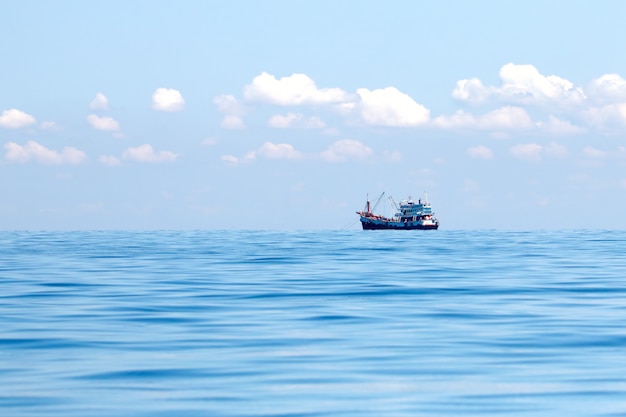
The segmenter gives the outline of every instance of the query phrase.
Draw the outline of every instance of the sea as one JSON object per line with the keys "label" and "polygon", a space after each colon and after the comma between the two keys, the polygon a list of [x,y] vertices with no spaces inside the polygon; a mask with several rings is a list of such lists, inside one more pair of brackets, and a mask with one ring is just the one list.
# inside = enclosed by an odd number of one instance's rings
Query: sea
{"label": "sea", "polygon": [[0,232],[0,416],[243,416],[309,417],[352,416],[626,416],[626,231],[596,230],[526,231],[474,230],[394,231],[331,230],[327,231],[143,231]]}

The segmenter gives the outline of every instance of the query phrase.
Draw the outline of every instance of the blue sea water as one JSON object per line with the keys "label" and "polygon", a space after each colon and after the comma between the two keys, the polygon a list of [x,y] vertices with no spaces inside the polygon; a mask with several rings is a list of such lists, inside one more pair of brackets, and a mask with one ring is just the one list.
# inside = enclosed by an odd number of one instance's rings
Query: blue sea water
{"label": "blue sea water", "polygon": [[598,416],[626,416],[626,231],[358,231],[290,232],[246,231],[138,232],[0,232],[0,415],[5,416]]}

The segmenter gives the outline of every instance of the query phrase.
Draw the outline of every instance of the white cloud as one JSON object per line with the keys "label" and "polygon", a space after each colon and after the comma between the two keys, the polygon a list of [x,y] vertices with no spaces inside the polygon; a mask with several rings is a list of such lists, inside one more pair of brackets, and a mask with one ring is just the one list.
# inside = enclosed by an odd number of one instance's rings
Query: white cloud
{"label": "white cloud", "polygon": [[568,148],[564,146],[553,142],[543,147],[544,149],[544,153],[548,156],[559,158],[563,158],[568,156],[569,154]]}
{"label": "white cloud", "polygon": [[3,111],[0,117],[0,127],[14,129],[25,127],[36,123],[36,118],[20,110],[13,109]]}
{"label": "white cloud", "polygon": [[498,129],[509,129],[513,130],[522,129],[530,129],[534,127],[532,120],[524,108],[507,106],[490,112],[481,117],[478,124],[479,128],[491,130]]}
{"label": "white cloud", "polygon": [[219,141],[220,140],[216,137],[207,137],[201,141],[201,144],[205,146],[211,146],[216,145]]}
{"label": "white cloud", "polygon": [[287,144],[275,144],[271,142],[265,142],[258,150],[256,154],[265,158],[272,159],[298,159],[302,158],[302,154],[294,149],[293,145]]}
{"label": "white cloud", "polygon": [[99,157],[99,160],[102,164],[110,166],[119,166],[121,163],[120,159],[114,156],[108,156],[104,155]]}
{"label": "white cloud", "polygon": [[473,147],[472,147],[467,150],[467,153],[470,157],[480,159],[493,159],[494,155],[492,150],[489,148],[485,146],[481,145]]}
{"label": "white cloud", "polygon": [[45,121],[40,124],[40,128],[43,130],[53,131],[57,131],[61,130],[61,127],[54,122],[50,121]]}
{"label": "white cloud", "polygon": [[331,162],[340,162],[350,158],[364,159],[374,153],[370,148],[358,141],[349,139],[344,139],[335,142],[325,151],[321,152],[320,156],[325,160]]}
{"label": "white cloud", "polygon": [[225,129],[243,129],[245,128],[245,124],[243,120],[240,116],[228,115],[226,116],[225,116],[220,124],[221,127]]}
{"label": "white cloud", "polygon": [[466,79],[457,81],[456,87],[453,91],[452,95],[455,99],[475,104],[480,104],[487,100],[493,94],[495,89],[492,87],[486,88],[478,78],[473,78],[471,79]]}
{"label": "white cloud", "polygon": [[47,148],[34,141],[29,141],[23,146],[13,142],[9,142],[4,145],[6,152],[5,159],[9,161],[23,163],[32,160],[45,164],[78,164],[84,162],[87,158],[85,153],[73,147],[66,147],[60,152],[53,150]]}
{"label": "white cloud", "polygon": [[506,106],[487,113],[483,115],[475,116],[462,110],[459,110],[451,116],[439,116],[433,120],[433,125],[441,128],[450,129],[467,129],[494,130],[527,130],[532,129],[535,125],[525,109],[520,107]]}
{"label": "white cloud", "polygon": [[268,122],[268,125],[275,128],[308,128],[306,129],[322,128],[326,126],[324,122],[318,117],[306,117],[299,113],[293,113],[291,112],[286,115],[273,115]]}
{"label": "white cloud", "polygon": [[220,95],[214,98],[214,102],[217,106],[219,111],[223,113],[237,115],[244,115],[246,111],[244,106],[232,95]]}
{"label": "white cloud", "polygon": [[619,74],[606,74],[594,80],[593,79],[587,89],[587,93],[590,99],[598,103],[604,104],[626,102],[626,81]]}
{"label": "white cloud", "polygon": [[319,89],[311,78],[304,74],[296,74],[278,79],[264,71],[262,74],[254,78],[251,84],[244,87],[244,97],[247,101],[254,102],[264,102],[283,106],[294,105],[339,103],[349,100],[349,95],[344,91],[338,88],[329,88]]}
{"label": "white cloud", "polygon": [[254,151],[250,151],[240,158],[232,155],[223,155],[220,159],[229,165],[230,165],[234,166],[250,162],[256,159],[256,152]]}
{"label": "white cloud", "polygon": [[570,121],[562,120],[550,114],[547,122],[538,122],[537,127],[541,130],[547,133],[554,135],[564,135],[568,136],[582,134],[586,132],[586,129],[572,124]]}
{"label": "white cloud", "polygon": [[94,128],[98,130],[106,131],[110,131],[114,132],[120,129],[119,123],[114,119],[110,117],[104,116],[98,116],[94,114],[87,115],[87,122]]}
{"label": "white cloud", "polygon": [[477,78],[460,80],[452,94],[454,98],[473,104],[480,104],[491,100],[499,102],[534,105],[551,105],[558,108],[569,107],[582,104],[586,98],[582,89],[573,85],[570,81],[554,75],[544,76],[532,65],[517,65],[509,62],[500,69],[499,74],[501,81],[501,86],[497,87],[491,86],[485,87]]}
{"label": "white cloud", "polygon": [[181,94],[179,90],[164,88],[157,88],[152,97],[152,108],[159,111],[174,112],[182,111],[185,106],[185,101]]}
{"label": "white cloud", "polygon": [[516,158],[533,162],[539,162],[541,159],[541,154],[543,149],[541,145],[533,143],[527,144],[520,144],[513,146],[510,150],[511,154],[516,157]]}
{"label": "white cloud", "polygon": [[369,125],[388,126],[417,126],[428,122],[430,115],[430,111],[422,105],[417,103],[408,95],[399,91],[394,87],[388,87],[383,89],[379,89],[371,91],[365,88],[358,89],[357,92],[361,99],[358,107],[362,118],[365,123]]}
{"label": "white cloud", "polygon": [[226,114],[221,123],[221,127],[227,129],[242,129],[246,127],[242,117],[246,113],[246,109],[233,95],[220,95],[214,98],[214,102],[217,106],[219,111]]}
{"label": "white cloud", "polygon": [[95,110],[107,110],[108,108],[108,100],[106,96],[102,93],[98,92],[95,97],[92,101],[89,106],[90,109]]}
{"label": "white cloud", "polygon": [[168,151],[155,152],[151,145],[146,144],[135,147],[131,147],[124,151],[122,158],[144,163],[152,163],[174,161],[181,155]]}
{"label": "white cloud", "polygon": [[609,129],[616,126],[623,127],[626,123],[626,102],[622,103],[611,104],[599,107],[590,108],[583,112],[583,117],[589,125],[601,129]]}
{"label": "white cloud", "polygon": [[609,154],[605,151],[603,151],[593,147],[589,146],[588,146],[583,149],[583,154],[588,157],[599,159],[604,158]]}
{"label": "white cloud", "polygon": [[510,152],[514,157],[531,162],[540,162],[544,156],[546,156],[562,158],[568,156],[568,151],[565,146],[555,143],[551,143],[546,146],[534,143],[529,143],[527,144],[519,144],[511,147]]}

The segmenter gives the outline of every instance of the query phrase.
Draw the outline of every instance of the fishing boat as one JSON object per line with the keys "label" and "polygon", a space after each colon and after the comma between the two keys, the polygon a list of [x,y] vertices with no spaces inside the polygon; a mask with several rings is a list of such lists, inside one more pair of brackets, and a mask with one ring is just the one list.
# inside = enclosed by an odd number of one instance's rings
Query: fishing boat
{"label": "fishing boat", "polygon": [[426,194],[424,194],[424,199],[419,199],[415,203],[409,195],[409,198],[401,201],[399,205],[395,203],[392,197],[388,197],[391,203],[396,212],[393,217],[387,217],[373,213],[374,212],[385,194],[384,191],[378,198],[373,208],[372,208],[368,197],[364,210],[356,212],[359,215],[363,230],[378,230],[382,229],[397,230],[436,230],[439,226],[439,221],[434,215]]}

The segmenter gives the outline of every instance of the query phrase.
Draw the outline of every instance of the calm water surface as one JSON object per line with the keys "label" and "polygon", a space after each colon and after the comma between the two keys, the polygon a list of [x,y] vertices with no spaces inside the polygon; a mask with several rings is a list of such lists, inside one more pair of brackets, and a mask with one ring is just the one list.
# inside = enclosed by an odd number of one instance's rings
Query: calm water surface
{"label": "calm water surface", "polygon": [[295,232],[0,232],[0,414],[4,416],[465,416],[626,416],[626,231],[563,231],[552,232],[440,231],[433,232],[355,231]]}

